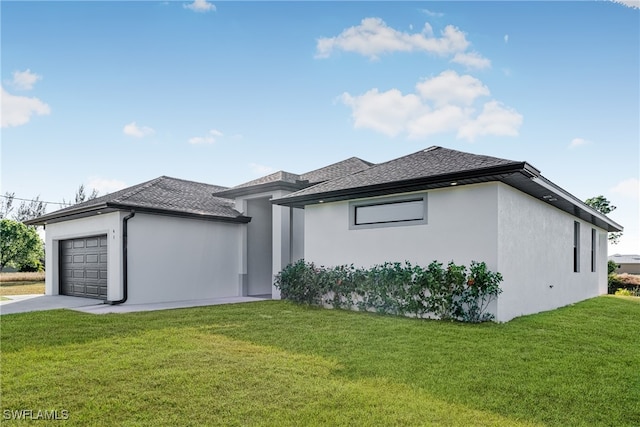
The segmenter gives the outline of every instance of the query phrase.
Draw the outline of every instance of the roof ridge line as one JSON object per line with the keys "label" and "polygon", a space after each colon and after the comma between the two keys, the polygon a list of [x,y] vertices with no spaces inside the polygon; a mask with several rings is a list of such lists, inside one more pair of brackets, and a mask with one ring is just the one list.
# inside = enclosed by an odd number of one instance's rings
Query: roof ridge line
{"label": "roof ridge line", "polygon": [[179,181],[184,182],[191,183],[208,186],[215,187],[228,188],[228,187],[220,185],[207,183],[207,182],[196,181],[182,178],[178,178],[165,175],[163,175],[160,177],[155,179],[165,178],[166,179]]}
{"label": "roof ridge line", "polygon": [[159,177],[146,182],[142,184],[137,188],[124,194],[116,199],[110,201],[115,203],[122,202],[128,199],[146,189],[151,187],[161,180],[168,177],[163,175]]}

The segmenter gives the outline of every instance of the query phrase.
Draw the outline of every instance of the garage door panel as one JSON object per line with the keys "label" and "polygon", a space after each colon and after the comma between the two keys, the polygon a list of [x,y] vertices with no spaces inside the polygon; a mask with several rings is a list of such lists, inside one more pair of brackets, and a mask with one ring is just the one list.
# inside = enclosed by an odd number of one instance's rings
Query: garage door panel
{"label": "garage door panel", "polygon": [[95,297],[99,296],[99,287],[94,285],[86,285],[85,287],[85,291],[87,295],[93,296]]}
{"label": "garage door panel", "polygon": [[68,240],[60,242],[60,294],[106,299],[107,294],[107,236],[92,236],[90,237]]}

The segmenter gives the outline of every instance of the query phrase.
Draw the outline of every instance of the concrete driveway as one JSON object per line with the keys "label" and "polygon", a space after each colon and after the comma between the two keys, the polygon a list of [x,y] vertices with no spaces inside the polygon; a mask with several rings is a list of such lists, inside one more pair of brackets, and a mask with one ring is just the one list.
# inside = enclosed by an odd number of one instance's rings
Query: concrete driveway
{"label": "concrete driveway", "polygon": [[248,302],[263,301],[270,298],[244,297],[236,297],[218,298],[172,302],[144,304],[129,304],[113,305],[105,304],[102,300],[60,295],[19,295],[17,296],[6,296],[10,301],[0,301],[0,315],[57,309],[69,309],[93,314],[122,313],[171,309]]}
{"label": "concrete driveway", "polygon": [[67,308],[72,309],[91,306],[103,305],[103,301],[94,299],[60,295],[47,295],[37,294],[35,295],[16,295],[6,296],[9,300],[0,301],[0,315],[27,312]]}

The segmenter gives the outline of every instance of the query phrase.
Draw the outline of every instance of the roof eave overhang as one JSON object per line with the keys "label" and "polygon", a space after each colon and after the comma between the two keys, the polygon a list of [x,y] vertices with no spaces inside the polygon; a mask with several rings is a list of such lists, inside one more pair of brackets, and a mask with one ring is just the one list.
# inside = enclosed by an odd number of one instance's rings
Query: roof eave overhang
{"label": "roof eave overhang", "polygon": [[280,190],[296,192],[310,186],[307,181],[299,181],[295,183],[289,182],[278,181],[237,188],[232,188],[228,190],[212,193],[215,197],[219,197],[232,199],[238,197]]}
{"label": "roof eave overhang", "polygon": [[117,210],[133,210],[140,213],[144,213],[178,217],[220,222],[241,223],[247,223],[251,221],[251,218],[243,215],[240,215],[233,217],[219,215],[215,215],[197,212],[179,211],[149,207],[112,203],[107,203],[108,206]]}
{"label": "roof eave overhang", "polygon": [[551,200],[547,197],[550,195],[557,200],[547,202],[552,204],[558,208],[605,230],[609,232],[619,232],[623,231],[623,226],[612,220],[577,198],[552,182],[541,176],[539,176],[530,180],[548,193],[542,196],[543,200]]}
{"label": "roof eave overhang", "polygon": [[251,221],[251,218],[243,215],[232,217],[194,212],[178,211],[148,207],[137,206],[133,205],[107,202],[99,205],[93,206],[89,208],[84,208],[72,211],[66,211],[58,214],[54,213],[36,218],[32,220],[24,221],[28,225],[44,225],[89,217],[119,211],[129,211],[134,210],[137,212],[161,215],[178,217],[212,221],[236,223],[247,223]]}
{"label": "roof eave overhang", "polygon": [[114,211],[116,209],[109,209],[106,203],[101,203],[103,204],[89,206],[71,210],[67,210],[63,212],[54,212],[50,214],[46,214],[37,218],[25,221],[23,222],[27,225],[44,225],[73,219],[77,219]]}
{"label": "roof eave overhang", "polygon": [[570,214],[609,232],[620,232],[624,230],[622,226],[586,204],[560,187],[543,177],[537,169],[525,162],[517,164],[459,173],[441,175],[424,179],[410,180],[350,189],[299,196],[292,195],[271,201],[272,203],[285,206],[304,208],[304,205],[363,198],[433,189],[495,181],[501,182],[517,189],[554,207]]}
{"label": "roof eave overhang", "polygon": [[379,196],[403,192],[409,192],[447,187],[500,180],[506,175],[520,172],[530,176],[540,175],[538,170],[524,162],[508,165],[440,175],[408,180],[397,181],[354,188],[297,196],[293,194],[271,201],[275,204],[300,208],[310,204],[321,203]]}

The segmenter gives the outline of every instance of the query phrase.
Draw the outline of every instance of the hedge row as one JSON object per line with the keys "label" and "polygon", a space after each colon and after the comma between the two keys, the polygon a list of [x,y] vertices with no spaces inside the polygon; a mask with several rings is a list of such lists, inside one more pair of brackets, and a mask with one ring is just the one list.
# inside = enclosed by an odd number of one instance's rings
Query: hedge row
{"label": "hedge row", "polygon": [[472,262],[469,268],[450,262],[445,269],[442,263],[434,261],[425,268],[408,263],[387,263],[367,269],[357,268],[352,265],[345,265],[334,267],[317,266],[313,263],[301,260],[284,268],[275,278],[275,286],[280,289],[282,298],[296,302],[314,305],[325,305],[337,308],[364,310],[390,314],[420,317],[432,317],[444,320],[458,320],[468,322],[479,322],[492,320],[494,316],[487,312],[489,305],[502,292],[499,285],[502,280],[501,273],[489,271],[485,263]]}

